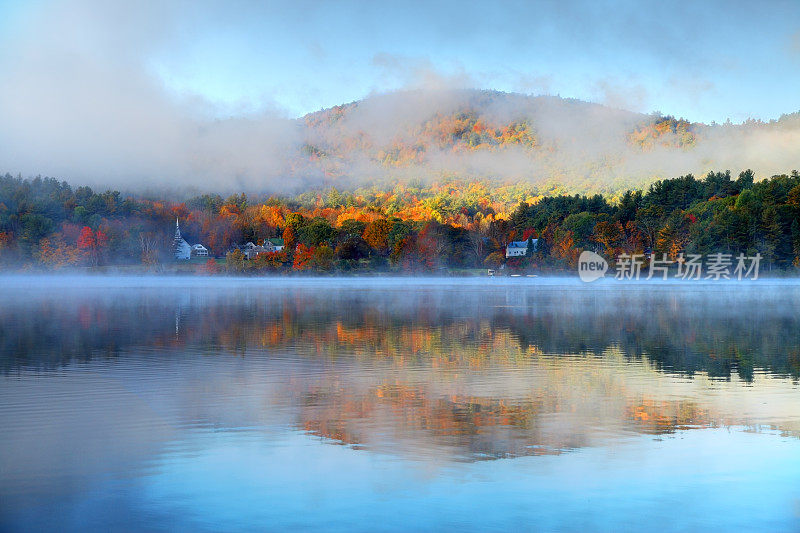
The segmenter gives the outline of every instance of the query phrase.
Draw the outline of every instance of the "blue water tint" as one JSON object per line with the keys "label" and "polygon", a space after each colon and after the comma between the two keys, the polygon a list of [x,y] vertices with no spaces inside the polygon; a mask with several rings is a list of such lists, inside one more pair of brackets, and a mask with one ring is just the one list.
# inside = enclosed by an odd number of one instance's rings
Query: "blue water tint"
{"label": "blue water tint", "polygon": [[29,283],[7,292],[0,316],[0,531],[223,531],[304,530],[342,531],[515,530],[574,531],[798,530],[800,524],[800,284],[770,282],[736,290],[673,284],[648,287],[600,285],[594,288],[551,280],[521,284],[438,281],[285,280],[281,285],[232,280],[217,282],[125,279],[115,288],[109,279],[58,292]]}
{"label": "blue water tint", "polygon": [[659,442],[643,436],[613,448],[592,448],[556,456],[532,457],[454,465],[408,463],[394,457],[366,454],[343,447],[326,446],[305,436],[293,435],[266,451],[257,441],[213,435],[198,436],[208,444],[201,456],[191,461],[165,461],[163,473],[148,480],[143,492],[152,506],[165,513],[176,509],[160,507],[158,502],[185,502],[178,514],[198,519],[197,525],[211,529],[247,529],[258,523],[280,528],[403,530],[456,529],[605,529],[609,530],[653,528],[676,530],[701,527],[705,529],[785,529],[800,525],[800,442],[770,434],[756,434],[722,430],[684,432]]}
{"label": "blue water tint", "polygon": [[388,455],[366,453],[295,432],[286,432],[278,442],[267,442],[251,433],[197,432],[190,447],[199,451],[196,455],[160,456],[156,461],[155,474],[141,477],[126,485],[110,482],[94,488],[66,508],[48,508],[45,516],[21,515],[19,524],[57,525],[60,530],[104,529],[111,524],[141,524],[146,529],[194,531],[307,529],[337,531],[479,530],[589,530],[604,531],[639,530],[792,530],[800,525],[800,442],[774,434],[710,429],[682,432],[662,440],[639,436],[612,448],[589,448],[565,454],[457,464],[410,461]]}

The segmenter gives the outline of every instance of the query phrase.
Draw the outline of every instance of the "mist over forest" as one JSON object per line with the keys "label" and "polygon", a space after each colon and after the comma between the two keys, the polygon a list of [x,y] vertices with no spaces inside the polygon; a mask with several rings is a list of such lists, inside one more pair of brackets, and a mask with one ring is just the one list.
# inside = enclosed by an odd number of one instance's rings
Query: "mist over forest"
{"label": "mist over forest", "polygon": [[[788,270],[800,261],[800,231],[797,226],[800,113],[792,98],[782,98],[783,116],[766,104],[750,115],[746,104],[732,110],[736,121],[700,122],[656,102],[674,103],[673,94],[700,102],[735,87],[730,74],[756,43],[730,42],[718,49],[716,10],[694,5],[684,26],[666,25],[654,40],[650,24],[630,25],[644,17],[637,5],[623,6],[629,15],[607,26],[594,24],[605,8],[589,3],[569,7],[541,4],[536,21],[497,20],[455,40],[460,50],[493,42],[511,70],[483,71],[392,51],[388,41],[363,57],[359,43],[370,36],[346,31],[358,17],[320,25],[294,46],[282,46],[272,70],[259,70],[276,49],[266,44],[274,10],[312,22],[340,13],[336,7],[257,6],[242,3],[229,10],[212,3],[143,3],[122,7],[92,0],[57,1],[12,12],[0,48],[0,69],[11,82],[0,85],[0,195],[0,263],[28,268],[98,267],[121,264],[163,265],[170,260],[176,217],[187,239],[221,260],[249,241],[259,246],[271,239],[288,243],[285,251],[251,262],[233,261],[233,270],[279,271],[424,270],[497,266],[571,268],[579,251],[688,253],[693,251],[762,254],[770,266]],[[547,54],[537,55],[524,74],[511,68],[526,42],[533,51],[548,34],[566,35],[579,30],[586,40],[547,41],[549,54],[577,53],[573,45],[608,68],[571,83],[573,97],[561,97],[558,68],[547,69]],[[650,73],[660,92],[652,94],[612,68],[628,61]],[[509,242],[541,239],[537,256],[505,262],[504,251]],[[264,87],[283,75],[294,76],[288,96],[275,88],[242,100],[237,86]],[[734,5],[737,24],[776,23],[775,14]],[[497,14],[474,5],[459,5],[459,10],[436,9],[436,16],[490,19]],[[795,60],[795,34],[782,35],[781,62]],[[325,105],[310,107],[320,86],[325,88]],[[340,59],[358,57],[347,64],[361,71],[332,67]],[[604,47],[586,48],[593,41],[625,55],[604,56]],[[779,77],[760,91],[783,86]]]}
{"label": "mist over forest", "polygon": [[770,122],[750,121],[740,124],[700,124],[657,113],[647,115],[571,99],[548,96],[537,97],[479,90],[419,90],[380,95],[304,116],[302,151],[308,155],[309,176],[322,169],[324,184],[354,187],[368,183],[389,183],[416,178],[428,183],[448,178],[491,181],[502,185],[512,182],[528,184],[543,193],[618,193],[630,188],[642,188],[657,180],[688,173],[703,174],[722,168],[750,168],[760,176],[771,176],[796,167],[800,158],[800,112]]}
{"label": "mist over forest", "polygon": [[[467,89],[419,89],[377,95],[294,119],[266,116],[203,121],[180,118],[167,107],[151,119],[132,110],[154,111],[147,107],[114,104],[111,113],[58,118],[76,124],[65,138],[47,138],[54,133],[49,115],[28,135],[16,135],[0,146],[0,159],[11,172],[29,168],[30,175],[43,174],[99,188],[112,188],[136,194],[185,195],[195,192],[208,193],[294,194],[332,187],[349,190],[372,186],[388,191],[397,183],[431,184],[446,181],[483,181],[496,185],[523,184],[542,194],[585,193],[618,194],[666,178],[689,173],[698,175],[724,168],[750,168],[759,176],[772,176],[800,166],[800,113],[787,114],[774,121],[715,124],[694,123],[667,115],[635,113],[578,100]],[[114,116],[123,111],[128,117]]]}
{"label": "mist over forest", "polygon": [[[207,31],[241,25],[248,15],[268,22],[268,11],[242,4],[222,17],[213,5],[159,4],[141,3],[124,8],[90,0],[52,3],[17,17],[4,36],[6,46],[0,46],[0,70],[8,81],[0,87],[0,171],[25,177],[50,176],[73,184],[140,194],[147,193],[292,194],[323,188],[353,189],[373,185],[390,189],[398,182],[417,182],[428,185],[450,179],[527,184],[542,193],[621,193],[665,178],[728,169],[752,169],[758,177],[767,177],[800,168],[800,108],[783,109],[784,116],[743,115],[763,118],[709,124],[680,117],[680,111],[646,101],[637,83],[609,74],[593,83],[598,96],[592,102],[559,96],[552,79],[556,72],[533,74],[503,90],[486,90],[509,76],[447,70],[428,61],[382,52],[371,56],[368,67],[390,82],[315,112],[296,114],[278,104],[268,93],[253,98],[253,103],[225,104],[187,88],[179,88],[170,69],[181,71],[164,52],[181,54]],[[662,28],[663,38],[654,43],[650,32],[640,35],[631,28],[597,28],[591,16],[596,8],[588,4],[572,13],[572,24],[586,36],[599,38],[633,42],[658,57],[675,47],[699,63],[681,77],[672,72],[667,90],[701,98],[716,85],[698,72],[704,51],[692,43],[702,36],[687,34],[712,15],[699,8],[689,28]],[[325,67],[324,50],[311,50],[312,60]],[[341,80],[314,78],[315,83],[330,87]],[[223,52],[210,45],[202,60],[212,62],[210,54]],[[225,72],[218,72],[211,84],[224,82]],[[513,27],[521,40],[531,30]],[[300,95],[312,88],[299,86],[293,93]],[[268,79],[271,72],[252,72]],[[460,6],[467,14],[476,6]],[[553,5],[538,8],[545,14]]]}

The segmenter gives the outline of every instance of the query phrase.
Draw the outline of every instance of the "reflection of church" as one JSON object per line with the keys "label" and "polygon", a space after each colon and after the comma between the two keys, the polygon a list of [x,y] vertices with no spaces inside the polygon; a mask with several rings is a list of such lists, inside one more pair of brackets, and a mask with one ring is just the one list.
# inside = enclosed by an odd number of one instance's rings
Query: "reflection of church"
{"label": "reflection of church", "polygon": [[183,239],[180,231],[178,219],[176,217],[176,230],[173,245],[175,259],[180,260],[187,260],[193,256],[208,256],[208,250],[201,244],[189,245],[187,241]]}

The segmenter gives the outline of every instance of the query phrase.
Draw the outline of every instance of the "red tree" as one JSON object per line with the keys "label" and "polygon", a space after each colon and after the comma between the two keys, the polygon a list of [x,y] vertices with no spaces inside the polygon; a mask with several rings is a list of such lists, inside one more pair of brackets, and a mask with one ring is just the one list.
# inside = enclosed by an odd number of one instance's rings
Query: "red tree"
{"label": "red tree", "polygon": [[95,247],[96,243],[94,234],[91,228],[85,225],[82,229],[78,238],[77,243],[78,247],[82,250],[89,252]]}
{"label": "red tree", "polygon": [[106,234],[99,229],[94,233],[90,227],[84,226],[81,231],[77,241],[78,248],[86,254],[94,266],[100,263],[101,256],[108,242],[108,238]]}
{"label": "red tree", "polygon": [[314,256],[315,248],[300,244],[298,246],[294,256],[293,267],[296,270],[308,270],[311,266],[311,261]]}

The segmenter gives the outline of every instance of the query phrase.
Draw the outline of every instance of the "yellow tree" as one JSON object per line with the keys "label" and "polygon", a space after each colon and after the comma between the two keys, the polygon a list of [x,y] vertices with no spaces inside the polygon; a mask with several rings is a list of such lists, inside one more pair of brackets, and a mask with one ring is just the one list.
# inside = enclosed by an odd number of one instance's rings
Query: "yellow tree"
{"label": "yellow tree", "polygon": [[364,230],[363,239],[372,247],[382,253],[388,252],[388,241],[389,233],[391,229],[391,225],[387,219],[378,219],[368,224]]}

